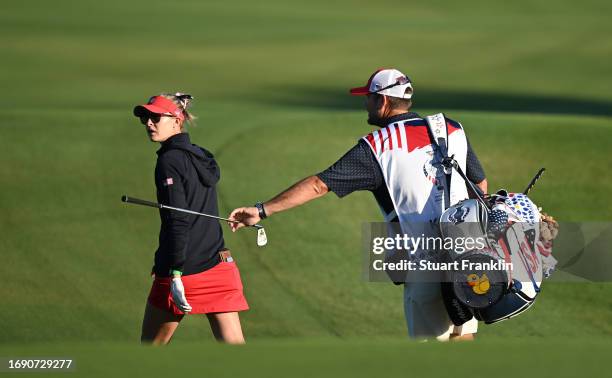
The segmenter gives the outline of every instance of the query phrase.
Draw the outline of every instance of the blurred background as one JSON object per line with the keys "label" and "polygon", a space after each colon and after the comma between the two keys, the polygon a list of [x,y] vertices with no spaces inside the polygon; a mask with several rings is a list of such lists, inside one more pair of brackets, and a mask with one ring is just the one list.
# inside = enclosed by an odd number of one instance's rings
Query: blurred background
{"label": "blurred background", "polygon": [[[268,199],[297,180],[325,169],[370,131],[362,99],[348,96],[348,88],[363,85],[378,67],[397,67],[415,83],[414,110],[424,115],[442,111],[463,124],[486,171],[490,190],[521,191],[541,166],[548,169],[531,196],[545,211],[563,221],[610,221],[612,217],[612,180],[606,170],[612,163],[612,65],[612,27],[609,21],[612,4],[603,0],[478,1],[256,1],[41,1],[4,2],[0,15],[0,187],[0,248],[3,262],[0,266],[0,353],[83,353],[82,368],[94,366],[100,353],[125,362],[130,352],[153,367],[152,355],[137,347],[159,225],[155,209],[127,206],[119,201],[122,194],[155,200],[153,176],[157,145],[150,143],[131,109],[157,93],[181,91],[193,94],[197,125],[189,130],[193,142],[213,151],[222,169],[219,196],[221,216],[235,208]],[[468,356],[475,347],[493,367],[504,357],[491,351],[506,347],[528,359],[528,349],[548,350],[559,371],[573,372],[569,357],[591,350],[590,359],[609,352],[612,333],[612,286],[607,283],[547,283],[533,308],[515,319],[479,329],[480,345],[421,347],[406,340],[401,287],[362,280],[361,230],[364,223],[382,219],[370,193],[363,192],[338,200],[334,194],[265,221],[269,246],[257,249],[253,229],[226,235],[226,242],[238,260],[251,310],[241,315],[245,336],[254,345],[238,354],[261,362],[272,354],[341,376],[345,366],[361,367],[356,374],[374,371],[373,365],[355,365],[358,358],[413,355],[412,362],[427,372],[437,355]],[[189,316],[176,333],[172,353],[207,351],[220,358],[232,351],[215,346],[205,318]],[[262,372],[248,363],[244,371]],[[571,339],[573,349],[562,349]],[[291,375],[306,374],[301,367]]]}

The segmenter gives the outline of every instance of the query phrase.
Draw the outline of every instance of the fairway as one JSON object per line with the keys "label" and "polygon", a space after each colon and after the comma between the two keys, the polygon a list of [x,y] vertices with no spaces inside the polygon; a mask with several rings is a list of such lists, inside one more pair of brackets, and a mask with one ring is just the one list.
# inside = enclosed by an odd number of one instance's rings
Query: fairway
{"label": "fairway", "polygon": [[[91,377],[126,376],[165,376],[174,374],[178,371],[185,375],[205,374],[218,377],[248,376],[253,377],[287,376],[296,377],[375,377],[383,375],[396,376],[414,375],[432,377],[448,377],[449,370],[455,374],[467,376],[495,370],[495,377],[516,377],[516,371],[499,367],[517,360],[521,370],[537,376],[573,377],[580,376],[596,376],[601,370],[601,362],[609,355],[609,344],[604,340],[582,339],[577,343],[566,345],[564,339],[528,339],[484,340],[475,344],[447,343],[418,343],[395,339],[381,339],[373,340],[355,339],[341,340],[308,338],[296,340],[260,340],[239,348],[213,344],[184,342],[163,350],[154,350],[137,346],[113,343],[85,344],[70,344],[47,346],[36,345],[27,347],[15,346],[9,350],[0,346],[0,352],[4,355],[27,353],[34,356],[44,353],[60,356],[70,356],[75,359],[74,371],[77,375]],[[40,373],[21,374],[15,376],[40,376]],[[66,373],[57,373],[50,376],[66,376]]]}
{"label": "fairway", "polygon": [[[77,356],[78,371],[101,376],[136,359],[153,369],[179,355],[195,359],[199,352],[220,358],[231,352],[234,361],[246,361],[242,373],[259,369],[301,377],[310,368],[341,376],[357,369],[362,376],[375,375],[379,368],[402,373],[402,363],[414,363],[414,373],[426,374],[440,356],[468,375],[471,346],[418,344],[407,340],[401,287],[362,279],[362,226],[382,219],[371,193],[359,192],[339,200],[334,194],[264,221],[269,245],[258,249],[253,228],[233,234],[224,226],[226,242],[238,262],[251,310],[240,315],[249,346],[239,350],[213,345],[206,320],[192,315],[181,323],[169,352],[137,348],[159,226],[157,210],[120,203],[123,194],[154,201],[153,169],[158,146],[148,142],[143,128],[131,114],[133,106],[160,92],[181,90],[193,94],[197,125],[190,130],[192,141],[212,151],[221,167],[219,194],[220,215],[271,197],[299,179],[326,169],[369,131],[362,99],[349,96],[347,88],[362,85],[376,67],[398,67],[414,80],[414,110],[423,116],[441,111],[462,123],[487,173],[490,190],[521,191],[541,166],[548,169],[531,194],[535,203],[561,221],[612,221],[612,180],[606,169],[612,165],[612,90],[610,2],[522,1],[506,4],[483,1],[382,2],[270,1],[200,2],[110,1],[31,1],[6,4],[0,15],[0,78],[4,89],[0,95],[0,185],[1,275],[6,278],[0,290],[0,356],[41,355]],[[533,308],[515,319],[492,326],[481,325],[475,351],[484,355],[482,367],[500,366],[505,357],[491,352],[505,347],[536,365],[540,360],[524,350],[542,350],[542,375],[548,367],[572,377],[580,373],[572,355],[588,366],[612,351],[612,283],[546,283]],[[222,374],[217,370],[204,366],[201,373]],[[103,367],[97,358],[100,354],[109,356]]]}

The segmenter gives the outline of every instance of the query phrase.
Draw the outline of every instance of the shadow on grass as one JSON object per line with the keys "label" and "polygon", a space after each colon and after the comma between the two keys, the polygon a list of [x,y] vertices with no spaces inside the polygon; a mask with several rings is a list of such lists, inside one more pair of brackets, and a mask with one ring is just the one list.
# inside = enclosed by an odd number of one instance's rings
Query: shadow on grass
{"label": "shadow on grass", "polygon": [[[464,110],[502,112],[517,112],[555,114],[568,114],[612,116],[612,102],[552,96],[507,94],[491,92],[465,92],[437,89],[418,89],[413,99],[414,106],[420,108],[445,110]],[[323,87],[281,87],[268,89],[253,100],[263,104],[290,107],[297,107],[339,111],[362,110],[364,99],[350,96],[346,90]]]}

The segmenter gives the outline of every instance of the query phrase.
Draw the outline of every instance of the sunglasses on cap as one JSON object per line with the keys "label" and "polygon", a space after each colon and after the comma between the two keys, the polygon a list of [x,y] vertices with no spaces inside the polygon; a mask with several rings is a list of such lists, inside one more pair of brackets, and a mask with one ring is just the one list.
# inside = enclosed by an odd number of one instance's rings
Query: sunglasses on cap
{"label": "sunglasses on cap", "polygon": [[398,77],[395,83],[382,88],[370,93],[378,93],[387,89],[388,89],[392,88],[396,86],[409,84],[411,82],[409,78],[405,76]]}
{"label": "sunglasses on cap", "polygon": [[143,125],[147,125],[148,121],[149,120],[150,120],[155,124],[159,123],[161,119],[161,117],[170,117],[175,118],[175,116],[166,114],[161,114],[149,112],[139,116],[140,120],[140,121]]}

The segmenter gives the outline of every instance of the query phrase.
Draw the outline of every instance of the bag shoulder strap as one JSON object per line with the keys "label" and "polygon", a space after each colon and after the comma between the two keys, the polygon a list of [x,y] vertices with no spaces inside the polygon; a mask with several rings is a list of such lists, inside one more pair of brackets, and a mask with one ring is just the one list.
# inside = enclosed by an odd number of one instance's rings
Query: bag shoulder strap
{"label": "bag shoulder strap", "polygon": [[434,142],[439,148],[443,158],[447,158],[448,148],[448,134],[445,116],[442,112],[437,114],[431,115],[426,117],[427,124],[433,138]]}
{"label": "bag shoulder strap", "polygon": [[[440,153],[442,159],[448,158],[448,132],[446,123],[446,119],[443,113],[438,113],[426,117],[426,122],[433,140],[433,143],[437,148]],[[452,171],[452,167],[448,167],[442,166],[445,174],[444,195],[444,210],[450,207],[450,188]]]}

